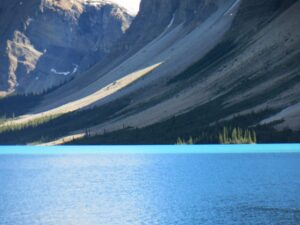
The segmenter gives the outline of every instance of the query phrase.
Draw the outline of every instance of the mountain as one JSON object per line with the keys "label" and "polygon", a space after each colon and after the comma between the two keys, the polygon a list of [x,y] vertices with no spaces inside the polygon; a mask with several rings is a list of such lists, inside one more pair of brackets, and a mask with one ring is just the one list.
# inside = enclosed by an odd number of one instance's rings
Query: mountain
{"label": "mountain", "polygon": [[71,1],[67,0],[41,0],[37,1],[3,0],[0,4],[0,50],[1,54],[0,77],[0,91],[7,92],[41,92],[50,88],[56,86],[81,72],[86,70],[99,61],[109,53],[112,46],[124,33],[129,26],[132,20],[132,16],[127,13],[126,10],[112,3],[101,0],[92,1],[76,0]]}
{"label": "mountain", "polygon": [[[300,53],[300,38],[299,21],[300,1],[293,0],[166,0],[142,0],[140,11],[127,31],[111,49],[110,53],[100,62],[65,85],[47,94],[26,113],[10,122],[21,128],[19,135],[44,129],[43,141],[52,144],[59,144],[85,137],[82,141],[72,143],[174,143],[178,137],[197,137],[198,143],[216,143],[220,132],[225,126],[231,128],[237,127],[256,131],[259,142],[299,141],[300,119],[299,57]],[[37,133],[23,142],[29,143],[42,139]],[[24,124],[36,123],[40,124],[40,120],[45,121],[40,125],[23,129]]]}

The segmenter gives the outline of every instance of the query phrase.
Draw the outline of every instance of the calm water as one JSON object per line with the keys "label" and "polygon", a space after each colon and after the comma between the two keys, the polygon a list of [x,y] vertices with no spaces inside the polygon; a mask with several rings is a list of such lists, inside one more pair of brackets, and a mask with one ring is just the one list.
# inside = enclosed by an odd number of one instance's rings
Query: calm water
{"label": "calm water", "polygon": [[197,154],[159,155],[143,154],[115,155],[100,154],[96,155],[23,155],[0,155],[0,225],[140,225],[167,225],[176,224],[180,225],[207,224],[217,225],[234,224],[274,224],[279,225],[300,224],[300,154]]}

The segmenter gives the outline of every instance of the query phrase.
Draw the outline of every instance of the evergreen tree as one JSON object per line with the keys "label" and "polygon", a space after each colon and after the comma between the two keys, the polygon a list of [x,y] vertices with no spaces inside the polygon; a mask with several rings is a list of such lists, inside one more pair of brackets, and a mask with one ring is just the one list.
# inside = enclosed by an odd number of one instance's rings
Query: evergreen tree
{"label": "evergreen tree", "polygon": [[[218,139],[220,144],[252,144],[257,142],[256,138],[256,134],[255,131],[252,131],[248,129],[244,130],[240,128],[229,128],[224,127],[223,129],[223,133],[219,133]],[[231,133],[230,134],[230,135],[227,134]]]}
{"label": "evergreen tree", "polygon": [[194,143],[194,141],[192,137],[190,137],[188,141],[188,144],[193,145]]}
{"label": "evergreen tree", "polygon": [[177,144],[180,145],[181,145],[185,144],[184,140],[179,137],[177,140]]}
{"label": "evergreen tree", "polygon": [[238,143],[237,130],[235,127],[232,132],[232,142],[237,144]]}
{"label": "evergreen tree", "polygon": [[225,144],[224,135],[224,131],[223,134],[219,134],[219,140],[220,144]]}
{"label": "evergreen tree", "polygon": [[256,132],[254,131],[252,131],[252,139],[253,137],[252,141],[253,139],[253,143],[257,143],[257,139]]}

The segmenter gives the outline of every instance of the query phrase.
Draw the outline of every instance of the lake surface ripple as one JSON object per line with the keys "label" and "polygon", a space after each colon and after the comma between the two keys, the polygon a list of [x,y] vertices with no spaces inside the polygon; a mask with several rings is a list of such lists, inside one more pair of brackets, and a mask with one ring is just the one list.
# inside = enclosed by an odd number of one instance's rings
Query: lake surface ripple
{"label": "lake surface ripple", "polygon": [[170,154],[166,155],[154,154],[97,154],[91,155],[0,155],[0,225],[157,225],[167,225],[172,224],[185,225],[202,224],[206,225],[245,224],[274,224],[295,225],[300,223],[300,154]]}

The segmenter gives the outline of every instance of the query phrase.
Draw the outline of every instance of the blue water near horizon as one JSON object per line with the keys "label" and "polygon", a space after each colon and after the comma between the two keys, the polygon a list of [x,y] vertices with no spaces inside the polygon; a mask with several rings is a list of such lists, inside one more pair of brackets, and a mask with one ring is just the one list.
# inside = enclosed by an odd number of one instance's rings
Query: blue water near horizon
{"label": "blue water near horizon", "polygon": [[233,153],[237,154],[258,153],[300,153],[300,144],[260,144],[258,145],[126,145],[122,146],[118,145],[112,146],[53,146],[49,147],[33,146],[0,146],[0,155],[22,154],[29,154],[27,155],[36,154],[209,154],[207,153],[216,154],[228,154]]}
{"label": "blue water near horizon", "polygon": [[258,224],[279,225],[300,225],[300,162],[299,145],[279,145],[273,146],[253,145],[251,146],[92,146],[44,147],[4,146],[0,147],[0,225],[171,225],[254,225]]}

